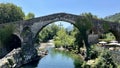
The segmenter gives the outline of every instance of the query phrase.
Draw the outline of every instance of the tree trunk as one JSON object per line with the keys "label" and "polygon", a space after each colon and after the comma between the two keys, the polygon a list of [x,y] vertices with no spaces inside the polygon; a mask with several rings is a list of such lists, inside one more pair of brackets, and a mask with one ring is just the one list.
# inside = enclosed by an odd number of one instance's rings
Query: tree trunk
{"label": "tree trunk", "polygon": [[78,53],[80,53],[80,46],[78,44]]}
{"label": "tree trunk", "polygon": [[83,30],[82,35],[85,45],[86,49],[86,53],[85,60],[89,60],[90,50],[90,46],[88,42],[88,36],[85,30],[84,32]]}

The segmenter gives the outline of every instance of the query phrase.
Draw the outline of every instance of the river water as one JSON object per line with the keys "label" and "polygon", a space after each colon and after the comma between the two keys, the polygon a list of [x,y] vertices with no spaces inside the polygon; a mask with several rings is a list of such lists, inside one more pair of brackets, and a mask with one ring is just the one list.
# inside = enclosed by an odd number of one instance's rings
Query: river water
{"label": "river water", "polygon": [[82,60],[80,56],[73,54],[67,51],[64,51],[56,50],[53,48],[49,47],[48,49],[47,47],[48,53],[49,51],[48,55],[47,55],[41,59],[36,61],[34,61],[21,67],[22,68],[81,68],[82,63],[81,59]]}

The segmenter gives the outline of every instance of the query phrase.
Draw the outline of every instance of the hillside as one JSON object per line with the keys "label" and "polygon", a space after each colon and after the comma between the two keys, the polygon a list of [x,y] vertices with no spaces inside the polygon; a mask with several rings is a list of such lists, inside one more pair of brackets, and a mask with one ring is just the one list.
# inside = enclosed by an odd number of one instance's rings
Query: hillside
{"label": "hillside", "polygon": [[105,20],[114,22],[117,21],[115,22],[120,22],[120,13],[116,13],[116,14],[108,16],[104,18]]}

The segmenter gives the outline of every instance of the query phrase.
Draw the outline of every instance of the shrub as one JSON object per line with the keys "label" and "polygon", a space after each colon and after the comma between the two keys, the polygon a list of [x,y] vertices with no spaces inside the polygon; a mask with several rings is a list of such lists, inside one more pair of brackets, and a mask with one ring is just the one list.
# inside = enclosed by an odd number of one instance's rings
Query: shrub
{"label": "shrub", "polygon": [[9,25],[4,26],[1,30],[0,28],[0,46],[4,46],[2,47],[6,46],[8,45],[6,45],[9,39],[9,38],[12,34],[14,30],[14,26],[11,24]]}
{"label": "shrub", "polygon": [[92,66],[88,65],[85,61],[84,63],[83,61],[82,68],[90,68]]}
{"label": "shrub", "polygon": [[117,64],[115,62],[114,63],[109,51],[108,50],[104,50],[98,47],[99,46],[94,46],[94,44],[91,48],[90,55],[90,59],[95,59],[92,61],[95,61],[89,64],[87,63],[89,62],[84,62],[82,66],[84,68],[119,68]]}

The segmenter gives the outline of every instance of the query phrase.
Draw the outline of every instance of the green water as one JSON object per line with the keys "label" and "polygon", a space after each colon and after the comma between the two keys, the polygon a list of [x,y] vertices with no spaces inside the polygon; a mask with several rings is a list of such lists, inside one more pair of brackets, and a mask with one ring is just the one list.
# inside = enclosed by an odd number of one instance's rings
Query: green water
{"label": "green water", "polygon": [[56,50],[52,48],[48,48],[49,53],[47,54],[49,55],[47,55],[40,60],[34,61],[21,67],[22,68],[81,68],[82,62],[82,60],[80,56],[76,55],[66,51],[62,51]]}

